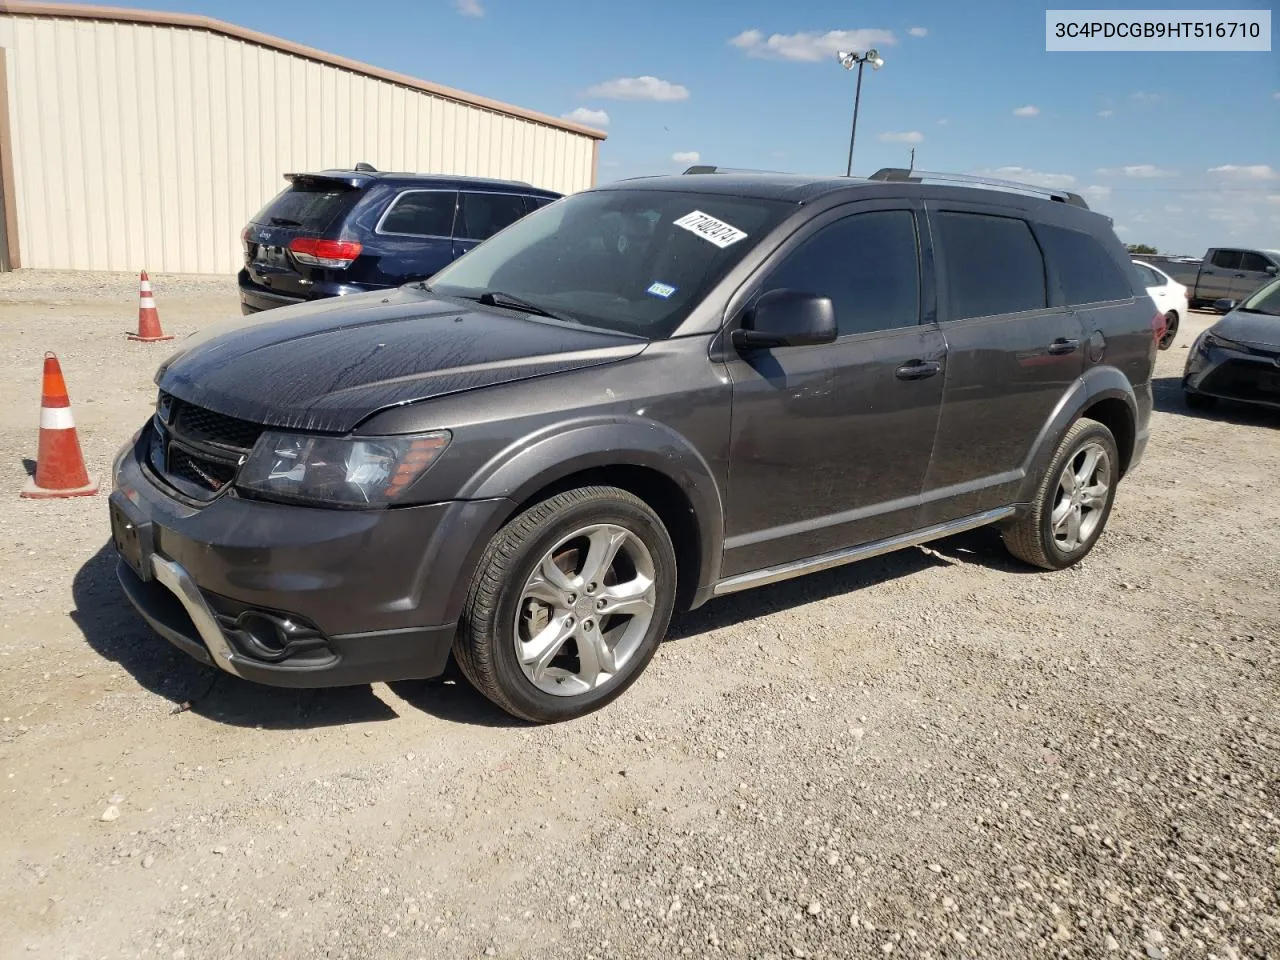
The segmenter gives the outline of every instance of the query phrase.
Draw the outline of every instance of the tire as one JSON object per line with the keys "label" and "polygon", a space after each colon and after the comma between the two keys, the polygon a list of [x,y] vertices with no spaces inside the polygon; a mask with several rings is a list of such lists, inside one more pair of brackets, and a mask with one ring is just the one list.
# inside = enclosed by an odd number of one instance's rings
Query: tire
{"label": "tire", "polygon": [[[513,716],[536,723],[557,722],[583,716],[615,700],[641,675],[665,635],[674,605],[677,582],[676,554],[665,526],[646,502],[623,490],[603,485],[568,490],[536,504],[507,523],[490,541],[474,574],[453,652],[462,673],[479,692]],[[596,582],[583,576],[596,557],[613,557]],[[616,614],[597,612],[612,605],[628,611]]]}
{"label": "tire", "polygon": [[[1104,529],[1114,501],[1119,469],[1118,449],[1113,434],[1104,424],[1083,417],[1072,425],[1062,439],[1038,488],[1029,513],[1002,532],[1004,541],[1011,554],[1029,564],[1051,570],[1060,570],[1077,563],[1091,551]],[[1085,453],[1105,455],[1105,491],[1097,491],[1103,473],[1096,468],[1088,473],[1085,483],[1069,496],[1065,485],[1068,466],[1074,477],[1089,466]],[[1070,505],[1062,516],[1063,523],[1055,531],[1054,513],[1068,501]],[[1073,527],[1072,514],[1078,516]],[[1072,533],[1078,534],[1073,542]]]}
{"label": "tire", "polygon": [[1178,330],[1179,324],[1179,317],[1177,312],[1172,310],[1165,314],[1166,330],[1158,345],[1160,350],[1167,350],[1174,344]]}
{"label": "tire", "polygon": [[1208,410],[1214,408],[1217,404],[1217,398],[1215,397],[1188,391],[1184,391],[1184,400],[1188,408],[1195,410]]}

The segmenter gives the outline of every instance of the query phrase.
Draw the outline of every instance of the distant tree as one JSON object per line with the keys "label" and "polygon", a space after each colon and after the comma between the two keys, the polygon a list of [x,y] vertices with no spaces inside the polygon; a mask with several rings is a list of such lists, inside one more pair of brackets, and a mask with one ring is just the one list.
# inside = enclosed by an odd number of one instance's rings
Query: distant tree
{"label": "distant tree", "polygon": [[1158,255],[1158,250],[1153,246],[1145,244],[1128,244],[1128,251],[1132,254]]}

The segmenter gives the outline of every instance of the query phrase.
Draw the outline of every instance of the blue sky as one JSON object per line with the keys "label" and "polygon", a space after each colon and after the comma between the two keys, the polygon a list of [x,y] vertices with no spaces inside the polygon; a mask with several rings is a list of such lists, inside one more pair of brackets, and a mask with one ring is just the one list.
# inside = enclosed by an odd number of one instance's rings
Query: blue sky
{"label": "blue sky", "polygon": [[[1199,255],[1209,245],[1240,244],[1280,247],[1280,50],[1267,53],[1047,53],[1044,49],[1044,4],[993,3],[982,6],[939,0],[918,3],[737,0],[732,4],[647,0],[646,4],[572,0],[392,0],[368,6],[330,0],[273,2],[133,1],[132,6],[201,13],[381,66],[555,115],[581,110],[610,133],[601,150],[601,180],[681,170],[695,152],[703,162],[817,173],[844,173],[855,78],[836,63],[833,47],[876,45],[887,63],[882,71],[865,73],[854,173],[907,164],[912,145],[921,169],[992,173],[1081,191],[1094,207],[1114,217],[1121,239]],[[1257,0],[1235,0],[1222,9],[1269,9]]]}

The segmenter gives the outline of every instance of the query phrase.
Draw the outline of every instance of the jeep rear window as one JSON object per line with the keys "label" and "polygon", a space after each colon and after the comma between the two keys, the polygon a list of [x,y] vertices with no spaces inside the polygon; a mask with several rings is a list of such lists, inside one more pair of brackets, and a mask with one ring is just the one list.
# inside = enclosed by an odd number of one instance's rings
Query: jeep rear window
{"label": "jeep rear window", "polygon": [[720,279],[777,224],[796,208],[794,204],[753,198],[655,190],[619,189],[580,193],[533,212],[445,268],[428,282],[434,293],[475,299],[486,292],[498,292],[519,298],[572,321],[652,339],[667,338]]}
{"label": "jeep rear window", "polygon": [[348,210],[358,192],[356,188],[332,181],[299,179],[275,197],[253,219],[254,223],[300,228],[316,232],[323,232],[329,229],[337,218]]}

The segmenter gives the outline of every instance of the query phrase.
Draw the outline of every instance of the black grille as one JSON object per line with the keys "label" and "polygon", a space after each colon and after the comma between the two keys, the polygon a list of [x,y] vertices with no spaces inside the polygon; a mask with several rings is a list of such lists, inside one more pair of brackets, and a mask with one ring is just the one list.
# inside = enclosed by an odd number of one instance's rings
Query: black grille
{"label": "black grille", "polygon": [[263,431],[261,426],[173,399],[171,406],[170,421],[174,433],[191,441],[213,444],[246,452],[251,449]]}
{"label": "black grille", "polygon": [[149,460],[153,470],[174,489],[190,499],[210,500],[233,481],[239,464],[252,448],[265,429],[261,426],[196,406],[162,393],[157,404],[157,414]]}
{"label": "black grille", "polygon": [[176,446],[170,446],[166,476],[183,482],[215,494],[233,480],[236,469],[234,465],[223,463],[196,456]]}

